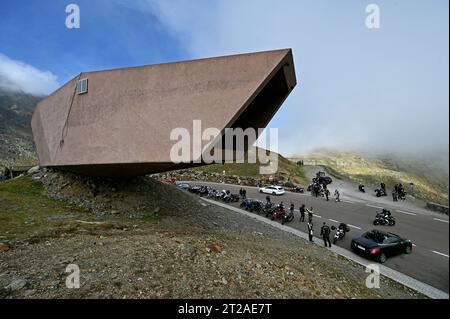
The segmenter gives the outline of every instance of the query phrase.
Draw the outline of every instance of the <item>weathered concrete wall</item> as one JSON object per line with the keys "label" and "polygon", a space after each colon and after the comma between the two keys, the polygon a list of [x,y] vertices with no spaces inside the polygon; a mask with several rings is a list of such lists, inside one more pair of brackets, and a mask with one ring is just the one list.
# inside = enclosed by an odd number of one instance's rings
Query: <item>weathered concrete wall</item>
{"label": "weathered concrete wall", "polygon": [[88,79],[88,93],[79,95],[74,94],[77,76],[38,104],[32,120],[33,133],[41,166],[65,168],[91,175],[116,175],[115,171],[134,175],[182,168],[183,164],[176,166],[170,160],[170,150],[175,142],[170,140],[170,132],[176,128],[185,128],[192,134],[192,120],[202,120],[202,130],[211,127],[221,130],[234,125],[265,127],[297,83],[291,49],[281,50],[189,61],[103,71],[81,73],[80,79]]}

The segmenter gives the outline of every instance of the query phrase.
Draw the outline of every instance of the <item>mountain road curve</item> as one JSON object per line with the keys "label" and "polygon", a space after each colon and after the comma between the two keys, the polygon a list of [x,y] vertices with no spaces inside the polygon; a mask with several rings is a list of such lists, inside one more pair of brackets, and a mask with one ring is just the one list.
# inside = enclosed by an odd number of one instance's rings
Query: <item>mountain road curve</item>
{"label": "mountain road curve", "polygon": [[[373,229],[379,229],[397,234],[412,241],[414,247],[412,253],[408,255],[400,255],[389,258],[384,265],[448,293],[449,289],[449,231],[448,216],[410,207],[403,210],[398,206],[393,207],[379,203],[370,202],[371,195],[367,194],[368,201],[353,201],[345,197],[341,198],[341,202],[335,202],[332,196],[329,201],[322,197],[317,198],[308,193],[303,194],[287,192],[281,196],[271,196],[272,202],[276,204],[283,201],[287,208],[291,202],[295,205],[295,219],[287,225],[307,233],[307,224],[299,221],[298,209],[302,203],[309,207],[314,207],[314,232],[317,237],[323,222],[336,226],[340,222],[346,223],[350,226],[351,230],[344,239],[339,241],[337,245],[343,248],[350,250],[351,239],[360,235],[366,231]],[[241,187],[247,189],[247,198],[259,199],[265,201],[266,194],[259,193],[258,188],[208,182],[189,182],[193,185],[207,185],[218,190],[228,189],[233,193],[238,193]],[[373,226],[375,214],[383,208],[389,209],[397,222],[395,226]],[[233,203],[232,206],[239,207],[239,203]]]}

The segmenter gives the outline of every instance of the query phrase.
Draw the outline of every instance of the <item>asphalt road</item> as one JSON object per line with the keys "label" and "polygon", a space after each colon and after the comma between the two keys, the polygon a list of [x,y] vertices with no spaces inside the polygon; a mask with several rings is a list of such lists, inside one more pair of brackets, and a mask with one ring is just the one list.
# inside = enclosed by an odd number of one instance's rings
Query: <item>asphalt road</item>
{"label": "asphalt road", "polygon": [[[336,203],[332,197],[328,203],[324,198],[315,198],[308,193],[302,194],[287,192],[281,196],[271,196],[272,203],[278,204],[282,200],[287,208],[293,202],[296,209],[294,221],[285,225],[307,232],[306,224],[299,221],[298,209],[302,203],[309,207],[314,207],[315,216],[313,221],[315,236],[319,236],[321,224],[325,222],[329,225],[336,225],[340,222],[346,223],[350,226],[351,230],[343,240],[339,241],[336,245],[350,250],[351,239],[360,235],[366,231],[376,228],[391,232],[411,240],[414,246],[412,254],[395,256],[388,259],[385,265],[445,292],[449,293],[449,220],[448,216],[435,213],[424,213],[423,209],[415,210],[408,206],[404,211],[397,206],[392,207],[371,201],[371,197],[368,193],[366,202],[354,201],[350,198],[341,198],[342,202]],[[392,214],[396,219],[396,226],[376,226],[372,224],[375,214],[383,208],[390,209]],[[234,193],[238,193],[241,186],[202,182],[192,182],[191,185],[208,185],[219,190],[226,189]],[[247,198],[253,198],[265,201],[266,194],[260,194],[256,187],[245,187],[247,191]],[[232,203],[234,207],[239,207],[239,203]],[[318,238],[314,240],[322,240]]]}

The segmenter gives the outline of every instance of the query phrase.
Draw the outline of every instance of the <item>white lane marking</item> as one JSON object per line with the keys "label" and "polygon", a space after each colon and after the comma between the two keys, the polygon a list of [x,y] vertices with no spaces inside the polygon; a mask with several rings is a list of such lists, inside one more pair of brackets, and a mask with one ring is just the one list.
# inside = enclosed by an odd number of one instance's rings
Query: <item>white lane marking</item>
{"label": "white lane marking", "polygon": [[449,221],[436,218],[433,218],[434,220],[446,223],[449,223]]}
{"label": "white lane marking", "polygon": [[346,200],[342,200],[342,202],[353,204],[354,204],[354,202]]}
{"label": "white lane marking", "polygon": [[449,255],[436,251],[432,250],[433,253],[444,256],[448,258],[449,258]]}
{"label": "white lane marking", "polygon": [[367,204],[366,205],[366,206],[375,208],[379,209],[383,209],[383,207],[373,205]]}
{"label": "white lane marking", "polygon": [[331,221],[337,223],[339,223],[339,221],[332,219],[328,219]]}
{"label": "white lane marking", "polygon": [[316,215],[312,215],[319,218],[322,218],[322,216],[315,214]]}
{"label": "white lane marking", "polygon": [[348,226],[359,230],[362,230],[362,228],[360,228],[360,227],[349,224],[347,224]]}
{"label": "white lane marking", "polygon": [[410,215],[417,216],[417,214],[405,211],[399,210],[397,210],[397,212]]}
{"label": "white lane marking", "polygon": [[[431,286],[383,265],[380,265],[380,274],[385,276],[410,288],[420,292],[433,299],[448,299],[449,297],[448,293],[439,290]],[[204,198],[200,198],[203,200],[239,213],[251,218],[267,224],[280,230],[288,232],[306,240],[308,239],[308,235],[301,231],[288,226],[282,225],[266,218],[265,217],[250,213],[232,206],[227,205],[219,202]],[[336,245],[334,245],[331,250],[344,257],[365,267],[366,267],[373,261],[369,261],[354,254],[350,251]],[[320,241],[315,241],[315,243],[320,245]]]}

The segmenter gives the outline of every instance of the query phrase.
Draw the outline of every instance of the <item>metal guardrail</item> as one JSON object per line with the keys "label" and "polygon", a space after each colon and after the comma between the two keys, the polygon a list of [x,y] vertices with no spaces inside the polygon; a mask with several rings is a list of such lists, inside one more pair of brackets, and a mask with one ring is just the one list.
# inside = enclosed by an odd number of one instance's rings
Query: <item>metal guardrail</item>
{"label": "metal guardrail", "polygon": [[449,207],[444,205],[442,205],[435,203],[429,202],[426,204],[426,208],[437,212],[443,213],[447,215],[449,214]]}

